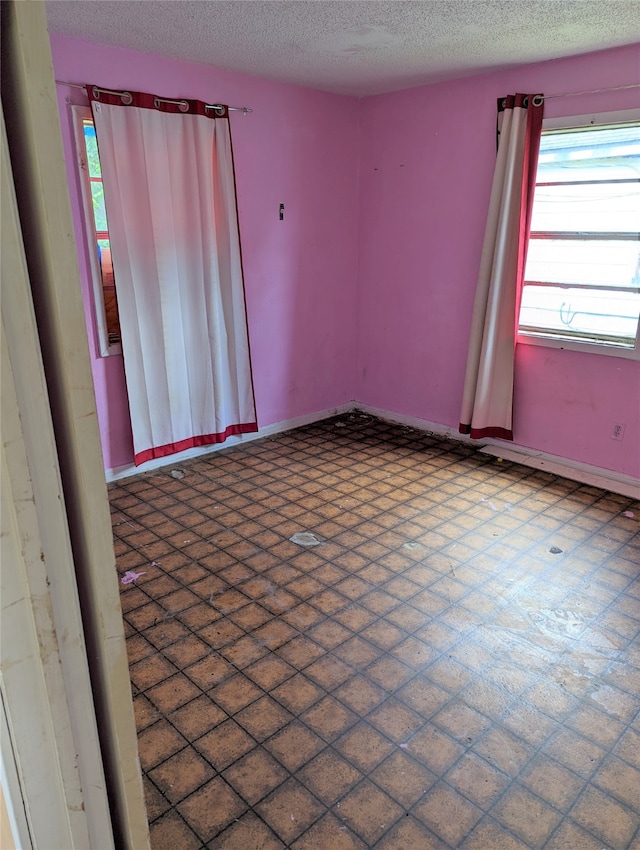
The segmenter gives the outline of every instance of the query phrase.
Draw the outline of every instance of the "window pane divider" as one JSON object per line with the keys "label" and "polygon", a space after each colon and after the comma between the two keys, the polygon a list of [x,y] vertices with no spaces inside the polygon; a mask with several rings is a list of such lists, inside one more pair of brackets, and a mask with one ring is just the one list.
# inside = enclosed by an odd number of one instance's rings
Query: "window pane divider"
{"label": "window pane divider", "polygon": [[622,286],[599,284],[568,283],[564,283],[549,281],[539,281],[525,280],[522,286],[533,286],[546,287],[558,289],[579,289],[592,292],[595,291],[602,291],[621,292],[627,294],[640,294],[640,286]]}
{"label": "window pane divider", "polygon": [[573,332],[569,330],[555,331],[549,328],[529,325],[520,325],[518,333],[550,339],[565,340],[573,340],[584,343],[617,346],[622,346],[632,348],[636,337],[618,336],[611,335],[611,336]]}
{"label": "window pane divider", "polygon": [[550,240],[596,241],[640,241],[640,232],[634,231],[620,231],[614,232],[608,231],[596,232],[590,231],[586,232],[554,231],[531,231],[529,239]]}
{"label": "window pane divider", "polygon": [[583,180],[551,181],[539,182],[536,183],[536,187],[550,187],[559,186],[582,185],[601,185],[624,184],[631,184],[640,183],[640,178],[615,178],[617,179]]}

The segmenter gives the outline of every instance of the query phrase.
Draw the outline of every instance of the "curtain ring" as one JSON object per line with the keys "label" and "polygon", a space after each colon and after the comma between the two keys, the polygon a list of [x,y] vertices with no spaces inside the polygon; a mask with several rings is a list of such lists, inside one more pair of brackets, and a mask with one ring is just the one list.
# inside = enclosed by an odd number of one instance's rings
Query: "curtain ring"
{"label": "curtain ring", "polygon": [[542,95],[535,95],[532,100],[532,104],[537,107],[542,105],[544,102],[544,96]]}
{"label": "curtain ring", "polygon": [[130,105],[133,100],[132,94],[130,92],[124,91],[123,92],[101,89],[96,86],[92,86],[92,95],[95,100],[100,100],[100,92],[103,91],[107,93],[119,96],[121,100],[123,105]]}
{"label": "curtain ring", "polygon": [[523,98],[522,105],[524,108],[528,108],[529,103],[529,99],[528,95],[525,95]]}

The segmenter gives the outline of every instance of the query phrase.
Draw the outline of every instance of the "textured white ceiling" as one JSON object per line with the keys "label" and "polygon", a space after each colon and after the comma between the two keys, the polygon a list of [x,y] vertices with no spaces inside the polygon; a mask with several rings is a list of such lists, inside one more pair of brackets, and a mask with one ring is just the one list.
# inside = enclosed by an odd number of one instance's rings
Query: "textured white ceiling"
{"label": "textured white ceiling", "polygon": [[640,41],[640,0],[388,0],[384,3],[371,0],[152,0],[46,0],[50,31],[104,44],[185,59],[337,93],[359,96],[385,92],[504,67],[567,56]]}

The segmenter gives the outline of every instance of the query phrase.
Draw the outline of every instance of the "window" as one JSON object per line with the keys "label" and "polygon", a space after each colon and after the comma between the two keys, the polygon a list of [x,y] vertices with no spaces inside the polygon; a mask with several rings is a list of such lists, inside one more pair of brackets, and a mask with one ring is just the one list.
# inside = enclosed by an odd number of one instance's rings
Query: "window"
{"label": "window", "polygon": [[95,309],[100,351],[102,356],[121,352],[119,319],[114,275],[99,156],[94,125],[90,108],[74,106],[73,111],[79,171],[81,180],[86,230],[88,239]]}
{"label": "window", "polygon": [[519,320],[519,341],[537,343],[630,357],[639,357],[640,278],[640,111],[628,113],[544,121],[542,134],[530,236]]}

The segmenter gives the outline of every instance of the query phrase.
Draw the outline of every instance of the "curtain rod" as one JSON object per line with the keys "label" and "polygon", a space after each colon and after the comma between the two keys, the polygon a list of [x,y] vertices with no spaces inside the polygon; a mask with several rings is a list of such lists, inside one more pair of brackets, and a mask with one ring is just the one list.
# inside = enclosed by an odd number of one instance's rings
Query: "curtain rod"
{"label": "curtain rod", "polygon": [[[634,84],[630,84],[579,91],[545,95],[545,99],[550,99],[580,96],[590,94],[594,94],[612,91],[629,89],[640,88],[640,82]],[[56,84],[79,88],[86,90],[86,85],[57,80],[55,80]],[[252,112],[252,109],[247,107],[235,107],[229,106],[228,111],[240,111],[245,115]]]}
{"label": "curtain rod", "polygon": [[[83,89],[86,91],[86,84],[81,84],[73,83],[65,81],[61,81],[56,79],[55,82],[57,85],[61,85]],[[226,108],[230,111],[236,111],[241,112],[245,115],[253,112],[252,108],[244,107],[237,107],[229,106]],[[207,106],[216,107],[214,106],[219,106],[222,104],[207,104]]]}
{"label": "curtain rod", "polygon": [[607,87],[573,92],[545,95],[545,99],[552,99],[557,98],[579,96],[589,94],[593,94],[618,90],[638,88],[640,87],[640,83],[631,84]]}

